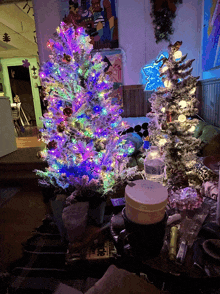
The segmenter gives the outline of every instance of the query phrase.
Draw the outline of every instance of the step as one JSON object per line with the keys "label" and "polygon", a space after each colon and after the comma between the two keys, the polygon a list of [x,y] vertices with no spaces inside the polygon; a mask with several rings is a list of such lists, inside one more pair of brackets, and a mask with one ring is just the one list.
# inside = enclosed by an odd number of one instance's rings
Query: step
{"label": "step", "polygon": [[35,277],[30,277],[16,276],[12,276],[11,279],[11,284],[9,288],[10,289],[10,293],[16,293],[17,290],[20,293],[33,293],[31,294],[38,293],[53,293],[58,285],[59,281],[53,278]]}
{"label": "step", "polygon": [[38,253],[41,252],[47,254],[45,253],[50,253],[50,254],[54,253],[55,255],[58,251],[59,253],[61,252],[66,253],[67,249],[67,245],[66,247],[61,241],[60,237],[54,236],[46,237],[48,236],[41,236],[37,235],[32,237],[24,244],[23,245],[23,249],[26,251],[30,252],[34,252]]}
{"label": "step", "polygon": [[49,268],[45,267],[41,268],[29,267],[27,266],[21,267],[17,266],[19,267],[14,268],[12,272],[12,275],[16,276],[35,277],[43,277],[48,278],[52,277],[56,279],[62,279],[66,278],[71,274],[65,269]]}
{"label": "step", "polygon": [[0,162],[0,172],[15,171],[33,171],[34,169],[38,169],[43,170],[48,166],[46,162],[39,162],[35,161],[37,162],[12,162],[14,163],[8,162],[10,163],[4,162]]}
{"label": "step", "polygon": [[36,175],[36,173],[29,171],[22,171],[18,172],[18,171],[3,172],[3,174],[0,170],[0,185],[18,185],[20,186],[27,185],[27,184],[35,187],[38,186],[38,179],[40,179],[40,177]]}

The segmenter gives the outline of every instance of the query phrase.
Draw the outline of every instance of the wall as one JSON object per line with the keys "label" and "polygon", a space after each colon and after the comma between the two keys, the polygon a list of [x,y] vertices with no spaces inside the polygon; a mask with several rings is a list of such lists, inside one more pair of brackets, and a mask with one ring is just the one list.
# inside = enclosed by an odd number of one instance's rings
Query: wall
{"label": "wall", "polygon": [[[116,5],[118,13],[119,39],[119,46],[125,51],[126,57],[126,61],[123,67],[123,81],[124,85],[131,85],[140,84],[140,72],[142,67],[148,63],[152,63],[161,51],[167,50],[168,43],[164,41],[158,44],[155,41],[152,20],[150,15],[151,7],[150,0],[116,0]],[[183,44],[181,48],[183,54],[188,53],[188,59],[195,59],[192,75],[202,77],[201,60],[201,30],[203,7],[203,0],[185,0],[178,7],[176,12],[177,16],[174,22],[175,31],[171,39],[172,44],[178,40],[182,40]],[[69,5],[67,0],[33,0],[35,14],[36,26],[40,58],[40,63],[48,61],[49,51],[46,46],[48,39],[52,38],[53,34],[65,15],[68,14],[68,7]]]}
{"label": "wall", "polygon": [[60,24],[65,14],[68,14],[68,9],[69,5],[67,0],[33,0],[34,13],[35,17],[37,39],[38,43],[39,53],[40,64],[47,61],[49,58],[50,51],[48,49],[46,45],[48,40],[53,37],[53,33],[55,33],[56,29]]}
{"label": "wall", "polygon": [[[204,63],[203,80],[212,79],[219,79],[220,75],[220,69],[219,54],[218,52],[218,56],[217,60],[214,51],[215,53],[215,47],[217,48],[216,52],[219,51],[219,37],[218,37],[220,29],[219,25],[219,14],[215,12],[220,10],[220,5],[217,1],[215,4],[216,4],[215,8],[214,13],[215,17],[214,16],[212,20],[211,13],[211,11],[213,7],[214,2],[211,0],[203,0],[203,5],[205,13],[203,13],[203,57]],[[208,39],[212,39],[211,45],[212,49],[208,48],[210,46],[207,46],[209,42]],[[208,31],[211,27],[211,24],[213,24],[212,31],[211,29],[210,34],[208,37]],[[215,65],[213,60],[217,61]]]}
{"label": "wall", "polygon": [[[124,85],[131,85],[140,84],[140,73],[141,67],[153,61],[158,56],[161,51],[167,50],[168,43],[164,41],[158,44],[155,41],[152,20],[150,15],[151,7],[150,0],[135,0],[131,1],[125,0],[118,0],[119,35],[119,44],[126,54],[126,62],[123,68]],[[173,24],[175,28],[174,34],[171,38],[171,42],[174,43],[178,40],[183,41],[183,45],[181,46],[181,50],[184,54],[188,53],[188,59],[194,59],[192,75],[202,78],[201,55],[201,42],[202,38],[201,29],[202,24],[203,0],[184,0],[183,3],[178,6],[176,14],[177,14],[176,18]]]}

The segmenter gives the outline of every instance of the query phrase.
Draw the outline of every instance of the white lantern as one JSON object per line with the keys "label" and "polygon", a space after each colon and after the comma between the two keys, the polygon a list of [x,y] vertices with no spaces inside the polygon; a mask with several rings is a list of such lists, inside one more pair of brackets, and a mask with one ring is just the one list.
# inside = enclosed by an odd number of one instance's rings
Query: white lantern
{"label": "white lantern", "polygon": [[187,106],[187,102],[183,100],[179,102],[180,107],[185,108]]}
{"label": "white lantern", "polygon": [[185,122],[186,120],[186,116],[182,114],[183,115],[179,115],[178,120],[180,122]]}
{"label": "white lantern", "polygon": [[161,112],[164,113],[165,113],[166,110],[164,106],[162,109],[161,107]]}
{"label": "white lantern", "polygon": [[171,88],[172,84],[171,81],[167,80],[165,80],[164,83],[165,87],[170,88]]}
{"label": "white lantern", "polygon": [[179,50],[175,52],[173,56],[174,56],[175,59],[178,59],[182,57],[182,52]]}

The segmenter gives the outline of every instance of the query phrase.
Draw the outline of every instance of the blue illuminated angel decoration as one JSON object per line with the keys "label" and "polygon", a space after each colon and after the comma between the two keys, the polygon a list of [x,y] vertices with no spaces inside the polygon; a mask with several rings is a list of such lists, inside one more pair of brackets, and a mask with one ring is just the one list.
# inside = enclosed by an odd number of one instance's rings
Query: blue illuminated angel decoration
{"label": "blue illuminated angel decoration", "polygon": [[162,66],[164,58],[168,58],[168,52],[164,52],[160,54],[159,54],[155,61],[154,61],[150,64],[147,65],[141,69],[141,74],[142,84],[145,85],[145,89],[144,90],[146,91],[151,90],[149,91],[155,90],[159,87],[165,86],[164,85],[160,76],[159,68]]}

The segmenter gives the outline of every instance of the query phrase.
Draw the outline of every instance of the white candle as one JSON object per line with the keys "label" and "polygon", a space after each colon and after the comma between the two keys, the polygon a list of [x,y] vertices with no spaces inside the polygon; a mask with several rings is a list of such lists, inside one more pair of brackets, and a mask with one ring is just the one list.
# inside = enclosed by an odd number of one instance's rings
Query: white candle
{"label": "white candle", "polygon": [[216,221],[217,225],[219,225],[220,227],[220,162],[218,162],[219,170],[219,176],[218,189],[218,193],[217,204],[216,217]]}

